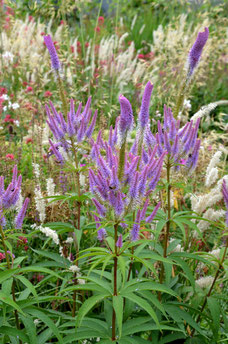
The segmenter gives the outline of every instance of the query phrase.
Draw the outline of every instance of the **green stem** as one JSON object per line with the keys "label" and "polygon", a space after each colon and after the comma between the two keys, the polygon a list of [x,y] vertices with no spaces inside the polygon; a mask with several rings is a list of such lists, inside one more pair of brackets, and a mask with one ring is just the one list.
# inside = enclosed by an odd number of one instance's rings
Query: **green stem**
{"label": "green stem", "polygon": [[[168,185],[167,196],[167,220],[165,233],[164,244],[163,253],[163,257],[166,258],[167,256],[167,252],[169,237],[170,227],[171,209],[171,189],[170,178],[170,174],[171,166],[170,159],[168,156],[167,167],[166,165],[167,173],[167,181]],[[164,274],[164,264],[162,264],[160,275],[160,284],[164,283],[163,282]],[[161,293],[159,292],[158,296],[160,301],[161,301]]]}
{"label": "green stem", "polygon": [[174,113],[174,118],[177,118],[179,113],[181,110],[183,105],[185,93],[187,89],[186,81],[184,81],[182,85],[181,84],[181,88],[180,91],[178,95],[176,107]]}
{"label": "green stem", "polygon": [[[3,247],[5,254],[7,265],[8,270],[10,270],[11,269],[9,257],[7,250],[7,245],[6,247],[4,232],[2,227],[0,224],[0,230],[1,236]],[[14,310],[14,313],[16,324],[17,329],[20,330],[20,325],[19,321],[18,312],[17,310]],[[13,280],[12,287],[12,293],[13,301],[16,302],[15,291],[15,280]],[[22,342],[23,341],[19,340],[19,343],[22,344]]]}
{"label": "green stem", "polygon": [[[223,265],[223,263],[225,259],[228,247],[228,240],[227,238],[226,245],[223,255],[223,256],[220,262],[217,270],[213,281],[211,286],[206,296],[205,297],[204,301],[201,308],[200,312],[196,320],[196,322],[197,324],[200,320],[203,312],[207,303],[207,298],[210,297],[211,294],[217,280],[219,275],[219,273]],[[195,331],[195,329],[193,329],[191,333],[191,336],[193,336]]]}
{"label": "green stem", "polygon": [[118,177],[121,183],[122,178],[123,178],[125,163],[125,157],[126,141],[126,137],[125,137],[122,145],[120,149],[119,156],[119,164]]}
{"label": "green stem", "polygon": [[68,110],[67,101],[66,94],[65,96],[63,84],[59,73],[57,70],[57,80],[59,88],[59,92],[62,103],[63,111],[65,118],[67,119]]}
{"label": "green stem", "polygon": [[[117,240],[117,234],[118,224],[115,224],[114,227],[114,238],[115,248],[114,265],[114,285],[113,296],[117,296],[117,253],[117,248],[116,244]],[[116,316],[115,311],[113,306],[112,321],[112,341],[115,341],[116,339],[116,330],[115,332],[116,324]]]}

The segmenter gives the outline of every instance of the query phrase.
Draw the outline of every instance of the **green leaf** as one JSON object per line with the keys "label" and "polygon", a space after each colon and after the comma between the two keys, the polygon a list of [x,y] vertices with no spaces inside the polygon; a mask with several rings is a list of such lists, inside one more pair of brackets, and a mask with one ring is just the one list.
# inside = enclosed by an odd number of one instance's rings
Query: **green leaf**
{"label": "green leaf", "polygon": [[83,319],[88,312],[99,302],[105,298],[109,297],[111,295],[107,294],[98,294],[100,295],[95,295],[86,300],[80,308],[78,314],[76,318],[76,322],[75,325],[76,329],[80,326]]}
{"label": "green leaf", "polygon": [[22,268],[18,271],[21,273],[22,272],[34,272],[45,273],[53,276],[60,279],[64,279],[64,278],[60,276],[60,275],[49,269],[38,266],[29,266],[27,267]]}
{"label": "green leaf", "polygon": [[123,312],[123,297],[119,295],[117,296],[113,296],[113,306],[115,311],[117,322],[117,323],[119,330],[119,338],[121,338],[122,334],[122,330]]}
{"label": "green leaf", "polygon": [[7,295],[1,291],[0,292],[0,301],[2,301],[2,302],[7,304],[11,306],[18,311],[24,315],[25,315],[21,308],[17,305],[17,303],[12,300],[14,299],[12,299]]}
{"label": "green leaf", "polygon": [[59,332],[58,328],[48,315],[47,316],[44,312],[37,308],[27,308],[26,311],[28,313],[39,319],[52,330],[53,334],[57,337],[60,344],[63,344],[63,339]]}
{"label": "green leaf", "polygon": [[160,327],[159,322],[157,316],[155,312],[145,299],[142,298],[133,293],[126,292],[122,294],[122,296],[132,301],[137,304],[149,314],[155,322],[160,329]]}
{"label": "green leaf", "polygon": [[122,274],[123,279],[123,283],[125,282],[126,272],[126,264],[125,259],[121,256],[117,256],[118,262],[119,267]]}
{"label": "green leaf", "polygon": [[186,262],[179,258],[175,257],[176,258],[173,258],[182,268],[190,282],[193,288],[194,290],[195,288],[195,279],[191,271],[191,270]]}
{"label": "green leaf", "polygon": [[125,294],[129,292],[132,293],[130,292],[145,290],[151,290],[163,292],[178,297],[178,294],[174,291],[165,285],[154,282],[141,282],[139,283],[136,279],[137,285],[135,286],[136,285],[132,285],[128,286],[126,283],[123,289],[120,291],[121,295]]}
{"label": "green leaf", "polygon": [[0,328],[0,334],[3,334],[17,338],[19,337],[24,343],[29,343],[29,337],[21,330],[19,330],[15,328],[7,326],[3,326],[1,327]]}
{"label": "green leaf", "polygon": [[216,340],[218,336],[218,332],[220,327],[220,306],[218,302],[214,297],[211,296],[207,298],[207,301],[208,307],[210,311],[213,321],[213,332]]}
{"label": "green leaf", "polygon": [[38,302],[38,296],[35,288],[30,281],[23,276],[22,275],[18,275],[14,277],[17,277],[15,278],[21,281],[21,283],[23,283],[30,291],[34,296],[36,298],[37,304]]}
{"label": "green leaf", "polygon": [[7,270],[9,269],[2,271],[0,271],[0,284],[4,281],[16,274],[19,270],[20,269],[14,268],[16,269],[11,269]]}
{"label": "green leaf", "polygon": [[37,344],[37,339],[36,328],[34,324],[33,319],[31,317],[27,317],[21,316],[21,319],[25,327],[27,333],[29,337],[29,343],[32,344]]}
{"label": "green leaf", "polygon": [[174,341],[179,339],[183,339],[187,337],[183,334],[179,333],[174,333],[172,334],[167,335],[159,341],[159,344],[168,344]]}

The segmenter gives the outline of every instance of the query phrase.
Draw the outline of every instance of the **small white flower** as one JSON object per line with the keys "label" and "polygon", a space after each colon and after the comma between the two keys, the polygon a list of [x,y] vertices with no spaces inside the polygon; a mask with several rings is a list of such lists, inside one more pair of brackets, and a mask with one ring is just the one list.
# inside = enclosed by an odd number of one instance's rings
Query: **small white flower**
{"label": "small white flower", "polygon": [[4,112],[7,111],[8,107],[6,106],[4,106],[3,109]]}
{"label": "small white flower", "polygon": [[73,242],[73,238],[72,237],[68,237],[65,242],[67,244],[72,244]]}
{"label": "small white flower", "polygon": [[18,120],[15,120],[14,122],[17,127],[19,127],[20,123]]}
{"label": "small white flower", "polygon": [[12,104],[9,100],[8,102],[8,108],[10,109],[12,106]]}
{"label": "small white flower", "polygon": [[71,265],[69,269],[71,272],[76,273],[80,272],[80,268],[79,267],[75,265]]}
{"label": "small white flower", "polygon": [[38,325],[40,321],[39,319],[35,319],[34,322],[35,325]]}
{"label": "small white flower", "polygon": [[78,284],[84,285],[85,284],[85,280],[81,279],[78,279]]}
{"label": "small white flower", "polygon": [[7,94],[4,94],[0,97],[4,100],[8,100],[9,98]]}
{"label": "small white flower", "polygon": [[58,234],[56,233],[57,232],[48,227],[45,227],[39,226],[39,230],[48,237],[52,239],[56,245],[59,245],[59,241]]}
{"label": "small white flower", "polygon": [[14,103],[13,102],[12,107],[14,110],[20,107],[18,103]]}
{"label": "small white flower", "polygon": [[1,125],[0,128],[0,130],[3,130],[4,129]]}

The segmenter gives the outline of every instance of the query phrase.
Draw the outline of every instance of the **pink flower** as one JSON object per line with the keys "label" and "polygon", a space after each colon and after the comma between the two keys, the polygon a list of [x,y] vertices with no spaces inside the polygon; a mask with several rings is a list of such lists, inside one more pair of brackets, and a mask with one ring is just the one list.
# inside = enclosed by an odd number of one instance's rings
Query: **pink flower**
{"label": "pink flower", "polygon": [[51,97],[52,96],[52,92],[48,91],[47,90],[44,94],[44,97]]}
{"label": "pink flower", "polygon": [[145,55],[143,54],[138,54],[137,58],[138,56],[138,59],[145,59]]}
{"label": "pink flower", "polygon": [[99,24],[102,25],[104,22],[104,17],[102,16],[101,15],[98,19]]}
{"label": "pink flower", "polygon": [[212,146],[210,145],[207,147],[208,151],[212,151]]}
{"label": "pink flower", "polygon": [[180,159],[179,163],[182,165],[185,165],[186,164],[186,160],[184,159]]}
{"label": "pink flower", "polygon": [[0,261],[4,259],[5,259],[5,254],[0,252]]}
{"label": "pink flower", "polygon": [[98,25],[95,29],[95,30],[98,34],[101,30],[99,26]]}
{"label": "pink flower", "polygon": [[26,93],[33,92],[33,88],[30,86],[28,86],[26,90]]}
{"label": "pink flower", "polygon": [[12,154],[7,154],[6,157],[8,159],[14,160],[14,155]]}

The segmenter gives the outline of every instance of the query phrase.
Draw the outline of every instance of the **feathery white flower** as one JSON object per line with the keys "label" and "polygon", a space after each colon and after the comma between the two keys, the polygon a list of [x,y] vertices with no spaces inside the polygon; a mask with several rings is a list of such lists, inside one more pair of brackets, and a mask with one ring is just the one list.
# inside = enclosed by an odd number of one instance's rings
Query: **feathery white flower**
{"label": "feathery white flower", "polygon": [[204,116],[209,115],[210,112],[214,110],[217,106],[222,105],[227,105],[228,103],[228,101],[224,100],[220,100],[220,101],[215,102],[204,106],[196,113],[192,116],[191,120],[192,120],[194,124],[198,118],[202,118]]}
{"label": "feathery white flower", "polygon": [[40,231],[48,237],[51,238],[56,245],[59,245],[59,240],[57,232],[48,227],[44,227],[40,226],[38,227]]}
{"label": "feathery white flower", "polygon": [[[219,220],[221,217],[225,216],[225,210],[219,210],[215,211],[214,209],[210,208],[209,209],[208,208],[204,214],[203,213],[203,218],[207,219],[205,220],[215,221]],[[202,231],[206,230],[210,225],[210,222],[202,220],[200,220],[198,224],[198,228]]]}
{"label": "feathery white flower", "polygon": [[206,171],[205,184],[207,187],[213,184],[217,180],[218,176],[218,170],[216,166],[217,166],[220,161],[220,160],[222,153],[221,151],[217,151],[213,156],[211,159]]}
{"label": "feathery white flower", "polygon": [[211,286],[213,282],[214,278],[211,276],[205,276],[207,277],[202,277],[195,281],[196,284],[201,288],[206,288]]}
{"label": "feathery white flower", "polygon": [[36,209],[39,214],[39,216],[41,223],[43,223],[46,217],[45,208],[46,210],[46,204],[44,198],[43,200],[43,196],[39,187],[36,187],[34,191],[35,195],[34,200],[35,198],[35,201]]}
{"label": "feathery white flower", "polygon": [[33,169],[34,169],[34,173],[37,179],[39,180],[40,174],[40,169],[39,164],[35,163],[32,163]]}
{"label": "feathery white flower", "polygon": [[55,184],[53,180],[53,178],[48,178],[47,181],[47,185],[46,183],[47,189],[47,195],[50,196],[54,196],[55,194]]}

